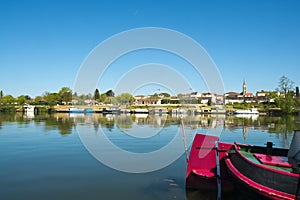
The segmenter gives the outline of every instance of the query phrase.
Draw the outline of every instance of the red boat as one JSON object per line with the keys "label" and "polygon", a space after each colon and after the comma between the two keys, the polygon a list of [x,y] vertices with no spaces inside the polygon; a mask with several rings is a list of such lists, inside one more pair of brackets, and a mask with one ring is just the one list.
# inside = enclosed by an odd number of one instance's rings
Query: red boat
{"label": "red boat", "polygon": [[[202,134],[196,134],[192,145],[188,162],[188,166],[186,176],[186,187],[188,188],[206,190],[212,190],[217,191],[218,187],[218,179],[220,180],[222,189],[228,190],[233,189],[233,186],[229,180],[228,181],[229,176],[227,174],[225,167],[225,163],[223,158],[229,149],[231,148],[232,144],[223,143],[219,143],[218,147],[218,151],[216,151],[216,144],[218,137],[214,136],[210,136]],[[220,170],[220,174],[218,175],[218,166]]]}
{"label": "red boat", "polygon": [[288,149],[273,148],[271,143],[267,143],[267,147],[254,146],[248,145],[234,144],[228,154],[224,157],[227,169],[237,186],[248,191],[252,191],[252,194],[255,194],[256,198],[279,199],[299,199],[299,187],[300,185],[298,161],[293,158],[288,158]]}
{"label": "red boat", "polygon": [[[294,137],[291,146],[297,143],[296,151],[294,147],[289,149],[274,148],[272,143],[268,142],[266,147],[240,144],[235,143],[231,144],[222,142],[218,142],[218,137],[199,134],[195,136],[190,155],[186,177],[186,187],[191,188],[207,190],[221,190],[222,192],[234,189],[244,189],[250,196],[250,190],[255,199],[261,198],[266,199],[295,199],[299,198],[300,181],[299,172],[299,166],[300,148],[300,131],[295,131]],[[296,134],[299,140],[294,140]]]}

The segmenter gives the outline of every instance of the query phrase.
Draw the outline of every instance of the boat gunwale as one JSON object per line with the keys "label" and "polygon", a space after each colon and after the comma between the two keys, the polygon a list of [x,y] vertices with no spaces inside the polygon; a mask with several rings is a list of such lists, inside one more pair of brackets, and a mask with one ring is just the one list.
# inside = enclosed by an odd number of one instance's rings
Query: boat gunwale
{"label": "boat gunwale", "polygon": [[[255,163],[250,160],[240,152],[238,148],[237,148],[240,144],[235,143],[233,146],[237,154],[244,160],[255,167],[258,167],[265,170],[271,171],[275,173],[277,173],[288,176],[292,176],[296,178],[299,178],[299,174],[294,173],[272,168],[271,167],[263,166],[265,165]],[[242,146],[246,146],[248,145],[244,145]],[[249,145],[250,147],[252,146],[250,145]]]}
{"label": "boat gunwale", "polygon": [[234,165],[231,161],[228,155],[225,156],[225,161],[227,168],[233,176],[241,182],[245,184],[253,190],[260,192],[258,193],[269,198],[284,199],[295,199],[295,195],[290,194],[280,191],[276,190],[266,186],[260,184],[252,180],[239,171]]}

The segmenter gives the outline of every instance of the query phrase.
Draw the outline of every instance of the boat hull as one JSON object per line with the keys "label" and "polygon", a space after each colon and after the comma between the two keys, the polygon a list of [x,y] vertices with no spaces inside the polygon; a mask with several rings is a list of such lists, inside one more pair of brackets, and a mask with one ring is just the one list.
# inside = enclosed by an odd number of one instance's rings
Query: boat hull
{"label": "boat hull", "polygon": [[74,107],[70,107],[72,108],[69,108],[69,112],[72,113],[84,113],[84,109]]}
{"label": "boat hull", "polygon": [[105,114],[120,114],[121,110],[119,109],[107,108],[103,108],[102,113]]}
{"label": "boat hull", "polygon": [[238,114],[249,115],[259,115],[259,113],[257,109],[253,108],[252,109],[244,110],[238,110],[234,111],[234,114]]}
{"label": "boat hull", "polygon": [[[201,134],[196,134],[191,149],[186,177],[186,188],[194,189],[205,190],[217,191],[218,187],[217,181],[218,181],[217,171],[216,152],[216,148],[215,143],[218,137],[205,135]],[[219,142],[219,146],[218,150],[219,152],[220,170],[222,175],[221,177],[221,186],[223,192],[233,190],[233,186],[229,179],[229,177],[225,168],[225,163],[223,158],[232,145],[231,144]]]}
{"label": "boat hull", "polygon": [[[255,194],[257,198],[280,199],[295,199],[298,185],[299,178],[299,174],[296,174],[289,172],[281,170],[275,169],[275,167],[268,167],[265,165],[257,164],[246,158],[243,154],[239,152],[238,146],[234,145],[232,151],[225,157],[225,161],[226,167],[232,179],[235,184],[235,186],[246,191],[250,191]],[[278,149],[274,149],[273,154],[277,152],[279,155],[277,156],[284,156],[281,154],[286,154],[287,151]],[[258,153],[265,153],[269,150],[266,148],[260,148]]]}

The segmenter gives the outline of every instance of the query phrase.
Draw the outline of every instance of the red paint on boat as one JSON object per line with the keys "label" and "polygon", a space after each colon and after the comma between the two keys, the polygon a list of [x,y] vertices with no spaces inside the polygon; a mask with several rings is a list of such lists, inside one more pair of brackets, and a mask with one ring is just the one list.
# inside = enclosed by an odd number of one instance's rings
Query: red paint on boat
{"label": "red paint on boat", "polygon": [[[191,148],[188,165],[186,176],[186,186],[189,188],[205,189],[209,189],[216,190],[217,186],[216,161],[216,152],[215,143],[218,139],[218,137],[201,134],[196,134]],[[231,148],[232,144],[225,143],[219,142],[219,156],[221,171],[222,177],[221,175],[222,183],[222,189],[227,190],[233,189],[232,183],[225,180],[228,178],[227,173],[225,168],[225,164],[222,160],[226,152]]]}
{"label": "red paint on boat", "polygon": [[275,190],[262,185],[255,182],[250,179],[242,174],[241,172],[237,170],[228,157],[227,158],[226,156],[225,161],[227,168],[234,177],[239,184],[243,184],[246,187],[253,191],[258,193],[267,198],[272,199],[282,199],[291,200],[295,199],[295,195],[291,195],[286,193]]}
{"label": "red paint on boat", "polygon": [[[248,177],[245,173],[246,172],[248,173],[248,171],[243,171],[248,169],[243,169],[239,170],[233,163],[233,161],[228,152],[224,159],[227,168],[233,179],[238,185],[242,185],[252,191],[256,193],[269,199],[295,199],[296,195],[293,193],[287,193],[283,191],[261,184]],[[296,186],[297,182],[299,183],[299,174],[294,173],[282,170],[276,169],[259,164],[253,162],[246,157],[241,153],[239,152],[239,148],[238,144],[234,144],[233,148],[236,155],[243,160],[243,162],[247,163],[255,169],[254,173],[261,173],[260,176],[262,176],[266,173],[274,173],[269,177],[265,177],[265,179],[269,178],[273,180],[275,175],[288,178],[289,176],[291,180],[298,180],[291,183],[290,188]],[[263,154],[257,154],[258,157],[267,162],[271,162],[272,159],[276,160],[271,164],[277,163],[282,161],[278,160],[280,156],[271,156]],[[279,185],[281,181],[278,179],[277,181]]]}
{"label": "red paint on boat", "polygon": [[238,146],[234,145],[234,147],[236,151],[236,153],[238,153],[240,157],[244,159],[245,161],[254,166],[258,168],[264,169],[270,171],[274,172],[275,173],[281,174],[289,176],[297,177],[298,179],[299,175],[299,174],[292,173],[285,171],[271,168],[255,163],[246,158],[245,156],[238,151]]}
{"label": "red paint on boat", "polygon": [[254,153],[254,156],[263,164],[270,165],[274,166],[287,167],[291,168],[292,166],[284,157],[280,156],[276,156],[268,155],[264,154]]}
{"label": "red paint on boat", "polygon": [[[296,171],[293,171],[295,166],[290,164],[286,156],[289,153],[287,149],[271,148],[271,153],[265,154],[261,152],[269,152],[270,147],[265,147],[237,144],[238,143],[232,144],[222,142],[218,142],[218,147],[221,175],[222,192],[232,191],[234,188],[234,182],[236,187],[242,186],[247,189],[246,191],[252,191],[260,197],[271,199],[287,199],[287,200],[299,198],[299,190],[300,178]],[[186,177],[186,187],[203,190],[217,190],[217,177],[216,146],[215,144],[219,137],[200,134],[196,134],[191,148]],[[242,149],[246,149],[246,152],[253,152],[253,154],[262,164],[254,162],[241,153]],[[280,169],[280,167],[285,167],[285,169]]]}

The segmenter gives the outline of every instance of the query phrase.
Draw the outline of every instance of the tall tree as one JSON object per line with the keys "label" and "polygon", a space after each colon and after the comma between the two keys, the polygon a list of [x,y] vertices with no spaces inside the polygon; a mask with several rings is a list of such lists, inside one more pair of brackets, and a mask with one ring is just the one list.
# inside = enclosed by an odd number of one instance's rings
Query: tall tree
{"label": "tall tree", "polygon": [[43,97],[39,96],[36,96],[34,100],[34,102],[36,105],[40,105],[45,104],[45,100],[44,102]]}
{"label": "tall tree", "polygon": [[127,93],[123,93],[117,96],[117,100],[121,105],[125,105],[130,104],[134,102],[134,98],[131,94]]}
{"label": "tall tree", "polygon": [[278,91],[282,94],[283,94],[285,98],[286,98],[290,90],[291,91],[293,90],[293,86],[294,82],[290,80],[290,79],[285,76],[282,76],[279,81],[277,91]]}
{"label": "tall tree", "polygon": [[105,94],[109,97],[114,97],[115,95],[113,91],[112,90],[108,90]]}
{"label": "tall tree", "polygon": [[279,81],[277,91],[279,91],[281,95],[280,96],[278,99],[278,104],[284,113],[288,114],[292,112],[293,110],[294,103],[293,96],[293,84],[295,83],[285,76],[282,76]]}
{"label": "tall tree", "polygon": [[26,99],[27,98],[23,95],[22,95],[17,98],[17,102],[21,105],[23,105],[25,103]]}
{"label": "tall tree", "polygon": [[106,101],[107,97],[107,96],[104,92],[104,94],[101,94],[99,98],[100,102],[104,102],[103,103]]}
{"label": "tall tree", "polygon": [[59,94],[57,93],[46,93],[44,97],[45,100],[48,105],[53,106],[57,104],[61,101],[61,98]]}
{"label": "tall tree", "polygon": [[300,109],[300,99],[299,88],[297,85],[296,90],[296,98],[294,99],[295,101],[295,107],[298,109]]}
{"label": "tall tree", "polygon": [[60,93],[58,93],[61,99],[61,101],[65,102],[67,103],[72,101],[72,90],[68,87],[62,87],[59,92]]}
{"label": "tall tree", "polygon": [[100,98],[100,94],[98,89],[96,89],[94,93],[94,100],[98,100]]}
{"label": "tall tree", "polygon": [[3,97],[2,97],[1,101],[2,99],[2,103],[7,104],[11,104],[17,101],[16,100],[12,95],[7,95]]}
{"label": "tall tree", "polygon": [[4,98],[3,97],[3,91],[1,89],[0,94],[0,99]]}

